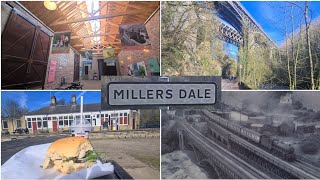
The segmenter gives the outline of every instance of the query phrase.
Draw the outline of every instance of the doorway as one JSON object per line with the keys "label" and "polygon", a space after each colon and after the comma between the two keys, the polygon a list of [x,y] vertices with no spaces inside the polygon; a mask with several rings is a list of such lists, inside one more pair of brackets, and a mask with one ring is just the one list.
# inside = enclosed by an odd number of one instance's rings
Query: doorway
{"label": "doorway", "polygon": [[37,123],[36,122],[32,122],[32,125],[33,133],[37,133]]}
{"label": "doorway", "polygon": [[79,81],[80,71],[80,56],[79,54],[75,54],[74,57],[74,76],[73,81],[75,82]]}
{"label": "doorway", "polygon": [[98,65],[99,73],[100,77],[99,75],[99,80],[101,80],[101,76],[117,76],[117,74],[116,61],[114,60],[108,60],[98,59]]}
{"label": "doorway", "polygon": [[40,88],[44,89],[44,86],[48,61],[52,33],[39,26],[32,20],[15,8],[12,10],[9,18],[2,34],[1,39],[2,44],[1,49],[1,83],[2,89],[23,89]]}
{"label": "doorway", "polygon": [[108,63],[106,67],[106,71],[105,75],[108,76],[117,76],[116,64],[115,66],[115,64],[113,65],[108,65]]}
{"label": "doorway", "polygon": [[57,121],[52,121],[53,125],[53,132],[57,132],[58,130],[58,128]]}
{"label": "doorway", "polygon": [[133,120],[132,129],[136,129],[135,124],[135,118],[133,118]]}
{"label": "doorway", "polygon": [[88,75],[89,67],[87,66],[85,66],[85,75]]}

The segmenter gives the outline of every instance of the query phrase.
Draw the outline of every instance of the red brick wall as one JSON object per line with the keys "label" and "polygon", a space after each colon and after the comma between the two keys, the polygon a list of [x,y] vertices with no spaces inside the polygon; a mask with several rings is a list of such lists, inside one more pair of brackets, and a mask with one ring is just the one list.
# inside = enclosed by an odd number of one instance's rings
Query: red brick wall
{"label": "red brick wall", "polygon": [[121,51],[118,55],[118,60],[120,67],[120,75],[123,76],[127,76],[128,74],[128,65],[144,61],[147,71],[147,76],[150,76],[150,70],[148,66],[147,61],[152,58],[157,58],[158,62],[160,62],[160,11],[158,10],[148,22],[147,21],[146,27],[148,35],[150,39],[151,44],[151,48],[148,50],[121,50]]}
{"label": "red brick wall", "polygon": [[160,61],[160,10],[158,10],[151,19],[147,22],[146,27],[149,37],[151,41],[151,48],[152,46],[151,52],[152,50],[151,54],[153,54],[157,59],[159,63]]}
{"label": "red brick wall", "polygon": [[[66,83],[70,83],[73,82],[74,70],[74,50],[70,49],[70,50],[69,54],[50,54],[49,57],[47,70],[45,86],[45,89],[54,89],[59,87],[61,82],[61,78],[64,77],[65,77],[66,81]],[[49,71],[50,67],[51,61],[55,61],[57,62],[56,66],[55,77],[53,82],[48,82]]]}

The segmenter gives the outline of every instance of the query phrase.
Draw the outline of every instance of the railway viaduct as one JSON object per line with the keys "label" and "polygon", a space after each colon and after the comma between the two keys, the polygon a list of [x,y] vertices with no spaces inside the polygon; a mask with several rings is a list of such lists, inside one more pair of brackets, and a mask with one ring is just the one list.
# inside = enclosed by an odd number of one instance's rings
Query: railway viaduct
{"label": "railway viaduct", "polygon": [[205,110],[203,112],[207,113],[205,117],[209,131],[207,134],[199,130],[193,126],[192,122],[187,121],[188,117],[175,117],[178,122],[177,129],[177,133],[179,140],[179,146],[180,150],[189,150],[195,153],[195,162],[201,167],[206,167],[210,169],[214,169],[215,173],[218,178],[244,178],[248,179],[251,178],[258,179],[262,178],[283,179],[281,178],[290,179],[316,179],[320,177],[319,172],[313,169],[305,169],[304,165],[300,165],[297,163],[290,163],[275,156],[251,143],[231,132],[214,123],[211,119],[219,117]]}
{"label": "railway viaduct", "polygon": [[221,35],[221,39],[227,42],[235,45],[239,47],[243,42],[243,21],[246,21],[248,23],[248,27],[251,33],[250,32],[251,38],[249,35],[249,42],[254,43],[253,35],[256,33],[260,33],[266,37],[268,46],[272,48],[277,48],[276,44],[269,37],[262,28],[249,13],[241,4],[239,1],[214,1],[215,8],[217,16],[222,19],[226,22],[230,24],[229,25],[221,21],[218,30]]}

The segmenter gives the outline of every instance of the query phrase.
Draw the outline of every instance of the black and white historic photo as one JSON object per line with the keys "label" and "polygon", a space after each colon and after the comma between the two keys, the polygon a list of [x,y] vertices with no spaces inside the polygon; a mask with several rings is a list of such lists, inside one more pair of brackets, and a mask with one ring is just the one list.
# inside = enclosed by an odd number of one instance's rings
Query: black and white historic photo
{"label": "black and white historic photo", "polygon": [[223,91],[221,98],[221,102],[211,107],[199,108],[190,108],[179,109],[172,107],[162,112],[162,178],[177,179],[194,178],[201,179],[205,178],[242,179],[316,179],[320,178],[320,92],[295,91],[297,92],[280,91]]}
{"label": "black and white historic photo", "polygon": [[150,45],[150,42],[148,34],[146,28],[144,24],[125,24],[127,25],[123,25],[119,26],[119,31],[121,35],[121,40],[122,46],[139,46]]}

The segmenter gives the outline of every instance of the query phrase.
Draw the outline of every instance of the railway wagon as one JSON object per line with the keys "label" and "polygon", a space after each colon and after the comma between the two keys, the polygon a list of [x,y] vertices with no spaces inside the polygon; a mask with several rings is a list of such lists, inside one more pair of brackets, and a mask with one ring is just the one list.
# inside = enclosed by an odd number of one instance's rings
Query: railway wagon
{"label": "railway wagon", "polygon": [[261,135],[261,134],[247,128],[242,127],[241,130],[241,135],[242,135],[257,143],[260,143]]}
{"label": "railway wagon", "polygon": [[218,118],[218,120],[219,124],[223,126],[223,127],[227,127],[229,123],[229,122],[222,118]]}
{"label": "railway wagon", "polygon": [[228,128],[233,131],[234,131],[239,134],[241,134],[241,128],[243,128],[239,125],[234,123],[229,122],[228,124]]}

